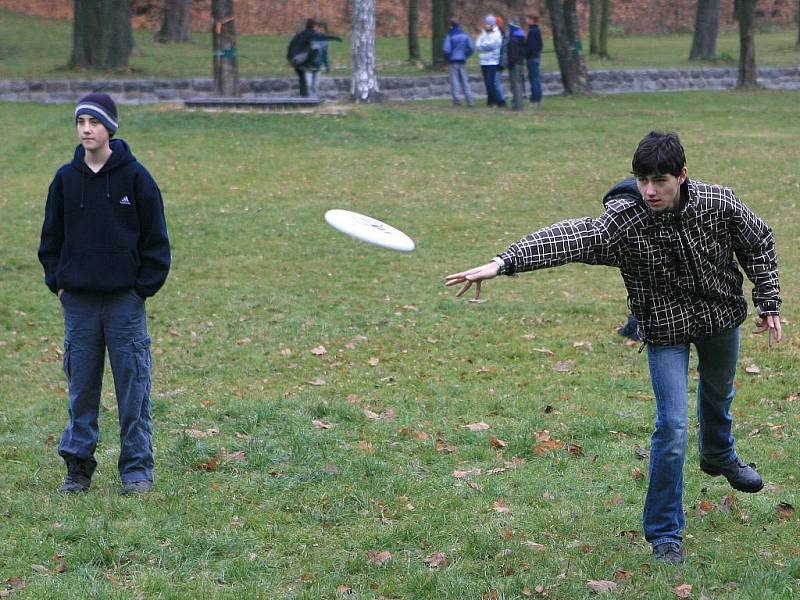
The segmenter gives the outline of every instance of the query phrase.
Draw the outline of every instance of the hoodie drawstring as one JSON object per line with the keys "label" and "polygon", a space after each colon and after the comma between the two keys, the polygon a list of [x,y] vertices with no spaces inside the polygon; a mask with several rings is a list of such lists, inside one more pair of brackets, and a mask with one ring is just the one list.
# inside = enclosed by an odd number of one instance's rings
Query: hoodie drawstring
{"label": "hoodie drawstring", "polygon": [[106,173],[106,199],[109,200],[110,198],[110,175],[108,171]]}
{"label": "hoodie drawstring", "polygon": [[84,207],[84,182],[85,172],[82,168],[81,171],[81,197],[80,208],[83,209]]}

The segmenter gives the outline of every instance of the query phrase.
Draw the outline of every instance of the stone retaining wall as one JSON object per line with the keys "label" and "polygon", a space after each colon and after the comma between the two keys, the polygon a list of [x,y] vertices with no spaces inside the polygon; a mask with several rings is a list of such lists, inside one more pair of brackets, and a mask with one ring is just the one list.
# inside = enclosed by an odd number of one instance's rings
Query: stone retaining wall
{"label": "stone retaining wall", "polygon": [[[211,78],[190,79],[160,80],[137,79],[133,80],[0,80],[0,101],[30,101],[46,103],[72,103],[84,94],[98,90],[109,92],[118,102],[131,104],[180,102],[190,98],[215,96]],[[649,91],[718,90],[735,88],[738,70],[734,68],[716,68],[712,69],[691,69],[592,71],[589,75],[593,90],[597,93],[615,93]],[[389,101],[449,98],[449,83],[446,75],[379,77],[380,90]],[[242,97],[291,96],[299,93],[296,77],[291,78],[245,79],[241,82]],[[759,68],[758,82],[766,88],[779,89],[800,89],[800,67]],[[320,95],[329,100],[347,100],[350,90],[350,77],[323,77],[320,84]],[[556,71],[541,74],[544,95],[563,93],[560,76]],[[477,96],[484,96],[483,82],[477,69],[473,69],[470,78],[471,87]],[[504,87],[508,92],[509,86],[507,80]]]}

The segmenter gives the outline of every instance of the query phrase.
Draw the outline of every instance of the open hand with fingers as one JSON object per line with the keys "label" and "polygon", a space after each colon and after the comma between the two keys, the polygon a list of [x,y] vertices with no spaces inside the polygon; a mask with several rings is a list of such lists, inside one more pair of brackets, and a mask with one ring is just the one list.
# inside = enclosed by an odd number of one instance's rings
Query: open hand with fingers
{"label": "open hand with fingers", "polygon": [[773,343],[777,343],[781,341],[782,337],[782,329],[779,315],[767,315],[760,318],[756,325],[756,329],[752,332],[755,334],[761,334],[768,330],[768,347],[772,347]]}
{"label": "open hand with fingers", "polygon": [[500,267],[496,262],[489,262],[487,264],[464,271],[446,276],[444,285],[449,286],[463,284],[463,287],[457,292],[456,296],[460,297],[475,283],[475,300],[480,300],[481,285],[482,281],[496,277],[499,273]]}

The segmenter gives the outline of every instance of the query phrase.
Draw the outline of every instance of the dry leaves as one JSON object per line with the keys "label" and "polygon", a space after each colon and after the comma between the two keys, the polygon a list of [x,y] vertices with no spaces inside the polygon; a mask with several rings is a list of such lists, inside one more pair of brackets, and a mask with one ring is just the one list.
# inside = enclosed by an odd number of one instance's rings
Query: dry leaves
{"label": "dry leaves", "polygon": [[386,411],[382,413],[375,413],[375,412],[365,408],[363,411],[363,413],[367,419],[371,421],[384,420],[390,420],[394,418],[395,414],[394,410],[390,408]]}
{"label": "dry leaves", "polygon": [[309,351],[314,355],[319,356],[326,354],[327,352],[326,348],[322,345],[319,345],[319,346],[313,348]]}
{"label": "dry leaves", "polygon": [[505,502],[504,498],[500,497],[496,502],[492,504],[491,509],[499,513],[506,513],[510,512],[510,509]]}
{"label": "dry leaves", "polygon": [[588,580],[586,585],[590,590],[596,593],[604,593],[615,590],[618,586],[618,584],[612,581],[602,580],[598,581],[594,580]]}
{"label": "dry leaves", "polygon": [[466,428],[474,432],[484,431],[490,429],[490,425],[489,425],[484,422],[475,423],[469,424],[462,426],[462,428]]}
{"label": "dry leaves", "polygon": [[794,518],[795,514],[795,508],[790,503],[781,502],[776,506],[776,510],[778,517],[782,520],[790,520]]}
{"label": "dry leaves", "polygon": [[378,566],[382,566],[382,565],[392,558],[391,552],[387,551],[379,551],[370,550],[368,553],[369,560],[374,564]]}
{"label": "dry leaves", "polygon": [[532,451],[538,456],[542,456],[548,452],[560,449],[562,445],[560,441],[551,437],[549,430],[543,430],[535,432],[537,443]]}
{"label": "dry leaves", "polygon": [[434,552],[426,557],[423,562],[427,563],[430,569],[437,569],[446,566],[447,562],[447,557],[445,553],[441,552]]}
{"label": "dry leaves", "polygon": [[454,470],[452,475],[456,478],[460,479],[465,478],[471,476],[477,476],[481,475],[481,469],[476,467],[468,470]]}
{"label": "dry leaves", "polygon": [[748,374],[755,375],[760,374],[760,369],[757,365],[753,364],[754,365],[750,365],[745,368],[745,372],[750,373]]}
{"label": "dry leaves", "polygon": [[441,452],[446,452],[451,453],[455,452],[455,446],[446,441],[443,433],[437,431],[436,438],[436,451]]}
{"label": "dry leaves", "polygon": [[490,445],[494,447],[500,449],[505,448],[509,445],[507,442],[496,437],[496,436],[492,435],[489,441]]}
{"label": "dry leaves", "polygon": [[559,361],[553,366],[553,370],[560,373],[568,373],[572,371],[576,364],[574,360],[568,359],[570,360],[565,360]]}
{"label": "dry leaves", "polygon": [[684,583],[674,588],[675,595],[679,598],[690,598],[693,585]]}
{"label": "dry leaves", "polygon": [[331,423],[323,421],[318,419],[314,419],[313,421],[312,419],[312,424],[317,428],[325,430],[331,429],[334,427]]}
{"label": "dry leaves", "polygon": [[207,429],[204,431],[193,429],[185,429],[184,432],[188,437],[198,439],[220,434],[220,429],[213,427]]}

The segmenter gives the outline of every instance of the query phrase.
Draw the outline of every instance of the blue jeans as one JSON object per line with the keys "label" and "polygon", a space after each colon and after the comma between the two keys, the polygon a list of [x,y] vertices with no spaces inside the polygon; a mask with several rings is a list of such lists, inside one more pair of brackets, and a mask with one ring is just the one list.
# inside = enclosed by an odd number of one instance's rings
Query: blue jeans
{"label": "blue jeans", "polygon": [[144,300],[131,290],[112,294],[99,294],[64,291],[60,299],[64,310],[65,344],[63,363],[68,382],[68,400],[69,422],[61,437],[59,453],[64,459],[92,462],[99,435],[98,421],[106,347],[108,351],[114,380],[120,428],[120,452],[118,467],[122,482],[152,481],[154,462],[152,443],[152,424],[150,410],[150,375],[151,365],[150,342],[147,330]]}
{"label": "blue jeans", "polygon": [[[666,542],[681,543],[684,520],[682,497],[684,464],[688,424],[688,378],[690,343],[667,346],[648,345],[648,360],[656,404],[655,430],[652,435],[650,455],[649,484],[644,506],[643,521],[645,538],[654,546]],[[698,446],[701,458],[712,464],[722,464],[736,457],[730,408],[735,393],[734,381],[739,349],[739,329],[735,328],[716,335],[699,338],[693,342],[698,355],[697,413],[699,424]]]}
{"label": "blue jeans", "polygon": [[505,102],[501,83],[500,82],[500,68],[496,65],[481,65],[483,79],[487,94],[487,105],[491,106],[493,105],[504,106]]}
{"label": "blue jeans", "polygon": [[529,81],[531,89],[530,101],[536,103],[542,102],[542,92],[540,74],[540,58],[532,58],[527,60],[527,68]]}
{"label": "blue jeans", "polygon": [[458,89],[460,89],[463,94],[468,105],[472,107],[474,100],[470,85],[465,62],[453,62],[449,64],[449,76],[452,100],[455,105],[459,103]]}

